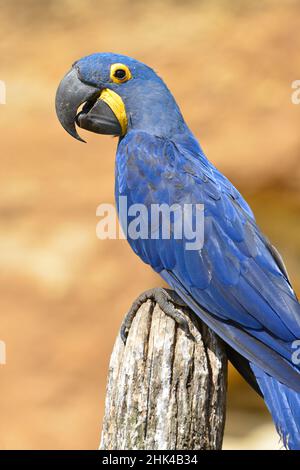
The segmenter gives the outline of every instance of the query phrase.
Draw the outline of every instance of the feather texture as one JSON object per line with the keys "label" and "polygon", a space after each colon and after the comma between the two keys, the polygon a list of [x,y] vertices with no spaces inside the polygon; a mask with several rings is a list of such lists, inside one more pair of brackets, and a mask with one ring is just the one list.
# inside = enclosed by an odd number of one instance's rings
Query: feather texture
{"label": "feather texture", "polygon": [[203,321],[249,362],[268,407],[284,441],[290,448],[300,448],[299,434],[300,386],[300,368],[292,362],[292,343],[300,337],[300,308],[298,300],[289,282],[284,266],[257,225],[251,210],[240,194],[225,177],[207,160],[198,144],[191,134],[167,139],[139,131],[131,131],[119,142],[116,166],[116,201],[119,196],[127,196],[128,204],[142,203],[150,210],[152,204],[204,204],[204,244],[202,249],[194,251],[184,249],[188,240],[184,235],[182,239],[127,239],[135,252],[167,281]]}

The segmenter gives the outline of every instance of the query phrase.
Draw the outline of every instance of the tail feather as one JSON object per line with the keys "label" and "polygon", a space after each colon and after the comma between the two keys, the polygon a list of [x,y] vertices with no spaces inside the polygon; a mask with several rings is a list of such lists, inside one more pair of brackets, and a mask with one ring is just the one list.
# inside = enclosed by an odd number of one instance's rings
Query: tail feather
{"label": "tail feather", "polygon": [[291,450],[300,450],[300,393],[293,390],[272,377],[254,364],[250,364],[260,388],[263,394],[265,402],[271,414],[278,433],[282,439],[284,446]]}

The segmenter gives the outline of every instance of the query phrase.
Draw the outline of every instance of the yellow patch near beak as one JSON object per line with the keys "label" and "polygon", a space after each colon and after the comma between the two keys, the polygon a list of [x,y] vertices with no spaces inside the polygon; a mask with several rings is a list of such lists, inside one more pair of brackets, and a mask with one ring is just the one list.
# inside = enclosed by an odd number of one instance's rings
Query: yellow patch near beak
{"label": "yellow patch near beak", "polygon": [[104,101],[108,105],[115,115],[119,121],[122,132],[122,136],[124,136],[127,130],[127,124],[128,124],[125,107],[123,101],[119,95],[113,91],[109,89],[105,88],[101,92],[99,99]]}

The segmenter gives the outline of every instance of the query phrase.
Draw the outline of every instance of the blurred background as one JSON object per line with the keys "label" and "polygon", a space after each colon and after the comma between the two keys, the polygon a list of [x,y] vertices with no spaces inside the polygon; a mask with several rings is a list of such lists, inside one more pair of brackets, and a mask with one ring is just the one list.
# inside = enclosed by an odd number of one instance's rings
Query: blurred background
{"label": "blurred background", "polygon": [[[96,238],[96,207],[103,202],[113,202],[115,139],[81,132],[89,140],[87,145],[80,144],[65,133],[57,121],[54,110],[54,98],[58,82],[75,60],[92,52],[109,51],[127,54],[147,63],[163,77],[176,97],[186,119],[211,161],[230,178],[252,205],[260,225],[283,255],[296,290],[300,294],[300,131],[300,107],[291,103],[291,83],[300,77],[300,5],[298,1],[256,0],[249,1],[209,0],[180,2],[175,0],[143,2],[125,0],[101,1],[90,0],[0,1],[0,79],[6,82],[7,105],[0,105],[1,162],[0,189],[0,339],[7,343],[7,364],[0,366],[0,449],[93,449],[98,446],[103,412],[106,380],[109,358],[122,318],[135,297],[144,290],[161,284],[160,279],[132,253],[125,241],[101,241]],[[262,402],[234,371],[230,368],[227,420],[224,449],[280,448],[279,440]]]}

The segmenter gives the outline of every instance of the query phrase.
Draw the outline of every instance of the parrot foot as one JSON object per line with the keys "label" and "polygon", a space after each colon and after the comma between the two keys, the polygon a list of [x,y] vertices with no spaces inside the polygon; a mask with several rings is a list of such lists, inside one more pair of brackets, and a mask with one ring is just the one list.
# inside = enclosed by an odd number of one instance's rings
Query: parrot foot
{"label": "parrot foot", "polygon": [[174,304],[181,307],[187,307],[183,300],[179,297],[175,291],[169,289],[159,288],[153,288],[142,293],[133,303],[122,324],[120,332],[121,338],[125,345],[127,339],[128,333],[134,318],[141,305],[148,300],[151,300],[156,303],[167,316],[171,317],[186,334],[191,339],[195,339],[193,335],[191,334],[188,322],[186,318],[179,309],[174,306]]}

